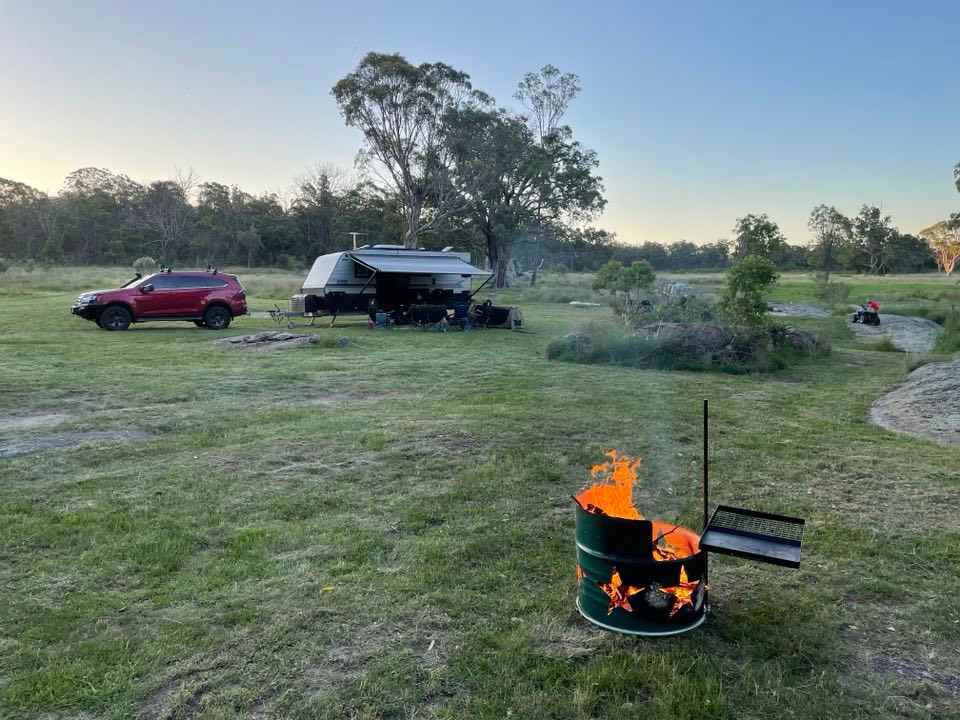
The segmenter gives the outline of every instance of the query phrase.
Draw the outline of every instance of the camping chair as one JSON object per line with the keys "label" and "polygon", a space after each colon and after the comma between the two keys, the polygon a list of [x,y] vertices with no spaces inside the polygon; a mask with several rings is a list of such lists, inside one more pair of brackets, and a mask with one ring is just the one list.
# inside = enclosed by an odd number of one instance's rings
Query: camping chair
{"label": "camping chair", "polygon": [[458,302],[453,305],[453,315],[449,322],[451,326],[458,327],[464,331],[470,330],[471,326],[468,303],[462,302]]}

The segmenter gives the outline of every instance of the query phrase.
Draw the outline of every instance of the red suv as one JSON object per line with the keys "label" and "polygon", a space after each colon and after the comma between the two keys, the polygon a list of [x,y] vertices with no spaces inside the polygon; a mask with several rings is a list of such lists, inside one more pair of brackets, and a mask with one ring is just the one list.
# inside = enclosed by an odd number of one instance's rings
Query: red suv
{"label": "red suv", "polygon": [[234,316],[247,314],[245,291],[235,276],[214,271],[206,272],[175,272],[167,270],[144,277],[137,276],[119,289],[85,292],[78,297],[72,307],[72,313],[86,319],[96,321],[101,328],[108,330],[126,330],[131,323],[155,320],[180,320],[193,321],[197,326],[220,330],[227,328]]}

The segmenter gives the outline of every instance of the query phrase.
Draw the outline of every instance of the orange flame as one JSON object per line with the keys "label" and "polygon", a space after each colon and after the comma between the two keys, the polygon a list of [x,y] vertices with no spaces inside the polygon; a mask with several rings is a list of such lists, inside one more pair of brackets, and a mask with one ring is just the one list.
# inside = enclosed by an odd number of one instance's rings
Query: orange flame
{"label": "orange flame", "polygon": [[686,573],[685,567],[681,565],[679,580],[679,585],[663,589],[663,592],[669,593],[674,595],[674,603],[669,616],[673,617],[680,609],[686,605],[693,606],[693,595],[699,583],[698,581],[690,582]]}
{"label": "orange flame", "polygon": [[576,569],[576,579],[578,586],[582,580],[586,575],[586,574],[582,568],[578,563]]}
{"label": "orange flame", "polygon": [[608,608],[608,615],[612,613],[618,606],[628,612],[632,612],[633,609],[630,603],[630,597],[644,590],[644,588],[630,585],[624,586],[618,570],[614,568],[609,583],[601,583],[600,587],[606,593],[610,600]]}
{"label": "orange flame", "polygon": [[633,487],[637,477],[637,469],[641,463],[641,459],[618,454],[616,450],[610,450],[606,453],[610,461],[594,465],[590,471],[595,483],[581,492],[575,497],[581,507],[590,512],[628,519],[640,520],[644,518],[633,504],[632,495]]}

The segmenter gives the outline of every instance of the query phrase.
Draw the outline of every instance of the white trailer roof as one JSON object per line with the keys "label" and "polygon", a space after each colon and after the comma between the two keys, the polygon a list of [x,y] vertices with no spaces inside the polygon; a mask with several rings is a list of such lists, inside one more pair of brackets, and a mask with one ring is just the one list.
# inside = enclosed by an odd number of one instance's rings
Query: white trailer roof
{"label": "white trailer roof", "polygon": [[388,273],[429,274],[449,274],[479,276],[488,276],[493,273],[478,268],[453,255],[432,254],[428,255],[372,254],[365,252],[361,254],[345,253],[359,264],[379,272]]}

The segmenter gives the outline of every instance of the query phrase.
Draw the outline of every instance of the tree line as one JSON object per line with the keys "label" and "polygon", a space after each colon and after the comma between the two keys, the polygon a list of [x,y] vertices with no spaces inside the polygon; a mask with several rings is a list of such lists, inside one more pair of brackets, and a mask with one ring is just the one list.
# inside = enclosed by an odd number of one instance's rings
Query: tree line
{"label": "tree line", "polygon": [[[819,269],[877,273],[922,271],[938,267],[951,272],[960,252],[960,213],[925,230],[921,237],[900,232],[878,207],[865,206],[851,219],[830,206],[817,206],[809,216],[813,242],[805,246],[790,244],[767,214],[749,214],[737,219],[731,238],[704,243],[624,243],[612,233],[590,225],[606,205],[596,153],[582,145],[563,118],[582,88],[578,77],[549,65],[522,78],[513,96],[519,109],[500,107],[490,95],[472,86],[469,75],[442,63],[412,64],[398,54],[369,53],[331,91],[346,124],[363,132],[354,173],[321,164],[296,181],[290,198],[271,193],[253,194],[221,182],[200,182],[192,172],[144,184],[102,168],[82,168],[68,175],[60,192],[52,196],[14,180],[0,179],[0,257],[66,262],[117,264],[148,254],[167,264],[304,266],[318,255],[351,247],[355,238],[362,244],[401,243],[408,247],[455,247],[469,249],[495,272],[497,286],[507,285],[515,271],[540,267],[571,271],[594,271],[612,259],[627,264],[644,259],[656,270],[721,270],[739,258],[755,254],[770,259],[779,269]],[[960,164],[954,176],[960,190]]]}

